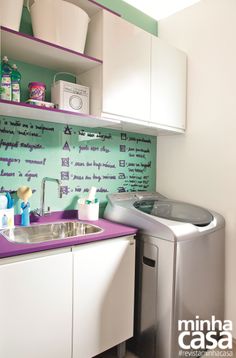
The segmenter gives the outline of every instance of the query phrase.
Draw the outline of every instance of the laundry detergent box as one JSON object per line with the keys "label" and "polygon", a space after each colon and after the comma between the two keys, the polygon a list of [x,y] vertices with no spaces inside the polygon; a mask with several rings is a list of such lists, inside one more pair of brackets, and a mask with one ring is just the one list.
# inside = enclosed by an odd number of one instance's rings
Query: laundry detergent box
{"label": "laundry detergent box", "polygon": [[10,208],[12,209],[0,209],[0,229],[11,228],[15,227],[14,226],[14,208]]}

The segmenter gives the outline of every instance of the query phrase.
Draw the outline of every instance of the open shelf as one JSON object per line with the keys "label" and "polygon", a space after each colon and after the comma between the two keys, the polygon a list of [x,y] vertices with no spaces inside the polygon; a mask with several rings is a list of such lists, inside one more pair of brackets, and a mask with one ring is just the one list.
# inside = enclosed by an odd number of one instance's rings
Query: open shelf
{"label": "open shelf", "polygon": [[[100,4],[93,0],[66,0],[66,1],[74,4],[80,7],[87,13],[90,18],[92,17],[98,12],[102,10],[105,10],[112,13],[117,16],[121,16],[120,14]],[[27,1],[25,0],[24,3],[25,7],[27,5]]]}
{"label": "open shelf", "polygon": [[5,116],[10,116],[16,118],[24,118],[34,120],[74,125],[88,127],[92,128],[107,127],[112,127],[117,128],[120,122],[119,120],[111,119],[106,119],[98,118],[94,116],[81,114],[74,112],[67,111],[63,110],[46,108],[39,107],[24,103],[19,103],[10,101],[0,100],[0,115]]}
{"label": "open shelf", "polygon": [[1,53],[8,56],[9,58],[38,66],[52,69],[55,71],[62,71],[71,72],[77,74],[83,73],[93,68],[102,64],[101,60],[71,50],[25,34],[14,31],[5,27],[1,27]]}

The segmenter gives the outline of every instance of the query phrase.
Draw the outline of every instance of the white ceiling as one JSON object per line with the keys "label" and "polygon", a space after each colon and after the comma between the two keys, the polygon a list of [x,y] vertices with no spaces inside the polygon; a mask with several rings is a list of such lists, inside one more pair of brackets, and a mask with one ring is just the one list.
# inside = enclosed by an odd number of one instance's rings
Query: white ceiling
{"label": "white ceiling", "polygon": [[157,20],[159,20],[169,16],[179,11],[200,1],[201,0],[122,0],[129,4]]}

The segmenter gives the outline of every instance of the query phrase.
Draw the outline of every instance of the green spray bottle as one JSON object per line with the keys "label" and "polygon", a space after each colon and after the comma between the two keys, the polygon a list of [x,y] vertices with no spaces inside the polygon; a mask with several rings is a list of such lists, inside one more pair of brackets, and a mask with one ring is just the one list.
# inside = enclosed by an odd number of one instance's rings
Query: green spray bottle
{"label": "green spray bottle", "polygon": [[12,95],[12,101],[16,102],[20,102],[21,92],[20,84],[21,80],[21,75],[15,63],[14,65],[13,63],[11,77]]}
{"label": "green spray bottle", "polygon": [[7,100],[11,101],[12,99],[11,77],[12,69],[8,62],[8,60],[7,56],[4,56],[1,63],[1,76],[0,80],[1,84],[0,89],[0,98],[3,100]]}

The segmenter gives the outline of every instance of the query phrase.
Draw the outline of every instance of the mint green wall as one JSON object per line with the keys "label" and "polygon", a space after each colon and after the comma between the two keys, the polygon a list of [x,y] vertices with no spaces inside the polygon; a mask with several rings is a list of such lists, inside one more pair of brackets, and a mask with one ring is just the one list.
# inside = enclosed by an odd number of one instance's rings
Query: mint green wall
{"label": "mint green wall", "polygon": [[90,187],[94,186],[98,188],[98,195],[103,207],[106,201],[106,196],[109,192],[142,190],[151,191],[155,190],[156,172],[156,137],[116,131],[109,129],[88,129],[76,126],[70,126],[30,120],[26,120],[0,116],[0,192],[13,191],[23,185],[30,186],[34,193],[30,201],[32,209],[39,207],[40,199],[40,186],[43,177],[47,176],[60,179],[63,187],[63,199],[58,198],[56,185],[52,183],[47,184],[47,204],[52,210],[75,209],[78,197],[85,197]]}
{"label": "mint green wall", "polygon": [[[151,33],[157,36],[157,22],[153,19],[147,15],[138,10],[121,0],[95,0],[100,4],[105,6],[118,13],[124,18],[128,21],[142,28],[146,31]],[[21,31],[32,35],[32,28],[29,14],[28,13],[28,9],[24,8],[21,25]]]}
{"label": "mint green wall", "polygon": [[[9,60],[11,64],[16,63],[20,72],[22,76],[21,83],[21,101],[24,102],[29,98],[28,88],[28,84],[31,82],[42,82],[46,84],[46,101],[50,102],[51,100],[51,85],[53,81],[53,78],[56,73],[56,71],[52,71],[51,69],[44,68],[15,60],[16,59],[9,58]],[[67,80],[63,77],[61,77],[60,79]],[[71,81],[71,77],[69,80]]]}
{"label": "mint green wall", "polygon": [[114,11],[118,12],[124,18],[128,21],[134,24],[155,35],[157,35],[157,22],[153,19],[147,15],[136,9],[125,2],[121,0],[95,0],[99,3],[109,8]]}

